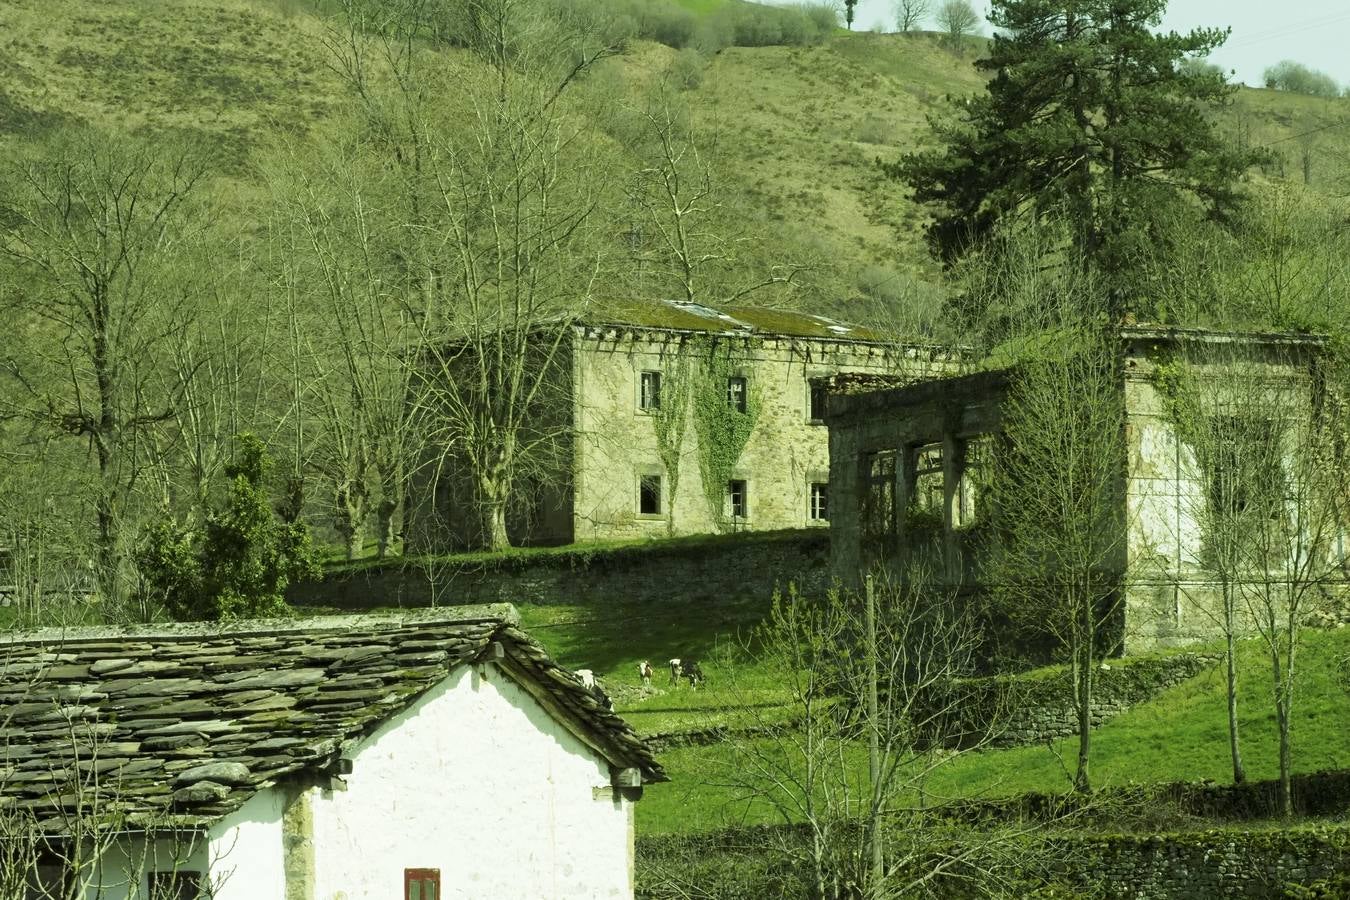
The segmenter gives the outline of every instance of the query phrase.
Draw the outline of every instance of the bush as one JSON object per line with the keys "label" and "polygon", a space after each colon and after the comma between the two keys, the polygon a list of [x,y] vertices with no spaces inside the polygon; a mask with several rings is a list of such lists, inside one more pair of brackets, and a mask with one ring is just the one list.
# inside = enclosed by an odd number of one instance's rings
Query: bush
{"label": "bush", "polygon": [[670,0],[645,0],[632,4],[630,13],[638,23],[638,36],[678,49],[686,48],[693,41],[697,22],[693,13]]}
{"label": "bush", "polygon": [[689,90],[696,89],[701,83],[706,62],[697,49],[687,48],[680,51],[673,60],[668,70],[672,82],[681,90]]}
{"label": "bush", "polygon": [[1266,69],[1265,74],[1266,88],[1321,97],[1333,98],[1340,96],[1340,89],[1337,83],[1330,75],[1310,68],[1292,60],[1284,60]]}
{"label": "bush", "polygon": [[838,27],[838,13],[834,6],[827,4],[805,4],[799,8],[802,13],[812,24],[817,34],[817,40],[823,40],[829,37]]}

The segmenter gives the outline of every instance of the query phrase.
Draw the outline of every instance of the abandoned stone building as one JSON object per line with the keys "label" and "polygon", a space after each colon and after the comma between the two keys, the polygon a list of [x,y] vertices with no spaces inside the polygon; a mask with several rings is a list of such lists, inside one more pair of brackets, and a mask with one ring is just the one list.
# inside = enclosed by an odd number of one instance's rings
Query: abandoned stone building
{"label": "abandoned stone building", "polygon": [[[1132,326],[1121,329],[1120,399],[1125,408],[1119,514],[1109,517],[1123,531],[1118,574],[1125,601],[1118,606],[1124,652],[1183,645],[1218,634],[1217,585],[1206,555],[1205,505],[1224,492],[1232,504],[1247,489],[1233,475],[1199,465],[1196,448],[1184,439],[1167,396],[1167,376],[1181,366],[1206,387],[1205,419],[1244,415],[1233,401],[1254,391],[1305,416],[1322,404],[1325,394],[1318,363],[1325,341],[1309,335],[1234,333]],[[863,571],[901,561],[918,544],[931,549],[929,570],[947,586],[980,591],[990,509],[985,492],[992,454],[1002,451],[1007,403],[1017,371],[993,369],[897,387],[871,386],[866,377],[838,379],[831,385],[829,408],[832,567],[841,582],[857,584]],[[1325,551],[1343,561],[1343,530],[1338,526]],[[1286,469],[1299,447],[1285,446],[1275,467]]]}
{"label": "abandoned stone building", "polygon": [[[947,364],[945,351],[919,343],[900,346],[878,333],[819,316],[774,310],[738,308],[728,312],[690,303],[653,301],[609,305],[572,325],[553,401],[538,414],[563,417],[568,426],[563,451],[519,490],[520,498],[508,512],[508,532],[515,545],[547,545],[608,539],[825,526],[829,517],[828,439],[824,425],[825,379],[841,372],[924,375]],[[412,552],[475,547],[482,537],[471,480],[450,465],[412,486],[408,503],[407,542]]]}

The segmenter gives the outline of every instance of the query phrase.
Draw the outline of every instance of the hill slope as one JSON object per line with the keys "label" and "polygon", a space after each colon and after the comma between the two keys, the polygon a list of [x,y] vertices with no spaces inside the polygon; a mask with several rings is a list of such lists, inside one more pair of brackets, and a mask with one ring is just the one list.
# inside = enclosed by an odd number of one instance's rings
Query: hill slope
{"label": "hill slope", "polygon": [[[730,47],[715,54],[685,96],[706,134],[721,186],[748,228],[783,253],[821,260],[812,302],[846,314],[869,295],[881,301],[903,298],[941,281],[920,240],[921,215],[898,184],[880,177],[875,164],[926,142],[928,118],[950,108],[946,97],[978,91],[981,81],[968,56],[956,56],[930,37],[841,32],[821,46]],[[303,144],[342,122],[352,101],[331,64],[325,21],[306,0],[109,0],[95,5],[73,0],[6,0],[0,6],[0,142],[37,137],[69,120],[86,120],[106,128],[205,135],[233,161],[231,175],[247,183],[250,167],[280,141]],[[1282,157],[1269,174],[1303,180],[1330,193],[1343,193],[1350,153],[1349,103],[1243,88],[1221,125],[1236,140],[1268,146]],[[636,40],[624,56],[611,61],[598,93],[609,107],[635,102],[636,92],[674,61],[676,50]],[[465,66],[462,51],[444,50],[447,66]],[[686,4],[703,13],[719,4]]]}

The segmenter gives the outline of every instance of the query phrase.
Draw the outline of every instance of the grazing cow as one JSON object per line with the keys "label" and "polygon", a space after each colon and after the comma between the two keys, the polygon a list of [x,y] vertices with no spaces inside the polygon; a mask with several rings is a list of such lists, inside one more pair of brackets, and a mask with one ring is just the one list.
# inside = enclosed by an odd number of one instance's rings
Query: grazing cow
{"label": "grazing cow", "polygon": [[592,683],[588,689],[601,708],[611,711],[615,708],[612,700],[599,685]]}
{"label": "grazing cow", "polygon": [[687,678],[691,687],[695,687],[704,682],[704,675],[697,661],[692,659],[684,658],[673,658],[669,660],[670,670],[670,683],[674,684],[681,678]]}
{"label": "grazing cow", "polygon": [[650,686],[654,673],[654,671],[648,660],[643,660],[638,667],[639,675],[643,686]]}
{"label": "grazing cow", "polygon": [[583,686],[589,689],[594,688],[596,684],[593,670],[587,669],[579,669],[575,671],[575,675],[579,677]]}
{"label": "grazing cow", "polygon": [[706,680],[697,660],[687,659],[683,661],[681,668],[683,676],[689,681],[691,688],[695,688]]}

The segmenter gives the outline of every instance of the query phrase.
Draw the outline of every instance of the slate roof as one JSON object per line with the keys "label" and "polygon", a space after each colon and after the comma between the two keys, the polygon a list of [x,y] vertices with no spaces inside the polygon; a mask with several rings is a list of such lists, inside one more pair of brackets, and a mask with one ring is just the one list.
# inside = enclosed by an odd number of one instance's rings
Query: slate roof
{"label": "slate roof", "polygon": [[100,786],[102,814],[126,827],[203,826],[237,809],[258,790],[285,779],[336,775],[341,754],[461,665],[491,659],[511,672],[524,688],[616,768],[639,768],[644,783],[667,779],[642,740],[519,628],[513,606],[501,604],[370,616],[259,620],[224,626],[199,623],[140,627],[51,629],[0,636],[0,810],[30,810],[47,833],[61,834],[81,797],[74,785]]}

